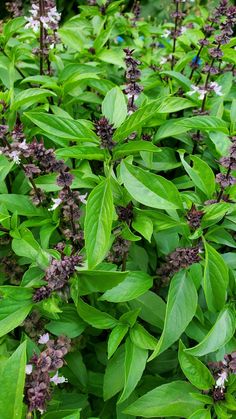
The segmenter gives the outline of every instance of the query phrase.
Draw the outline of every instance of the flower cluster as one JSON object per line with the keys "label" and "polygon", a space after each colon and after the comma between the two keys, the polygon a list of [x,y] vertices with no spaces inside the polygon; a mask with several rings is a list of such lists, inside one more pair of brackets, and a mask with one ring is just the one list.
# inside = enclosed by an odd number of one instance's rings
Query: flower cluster
{"label": "flower cluster", "polygon": [[120,236],[117,236],[111,250],[108,255],[107,258],[108,261],[115,264],[119,265],[122,264],[124,258],[127,254],[129,250],[130,244],[130,242],[129,241],[124,239]]}
{"label": "flower cluster", "polygon": [[[233,33],[236,22],[236,6],[228,6],[228,1],[222,0],[217,8],[213,11],[212,15],[208,19],[208,23],[204,26],[203,30],[205,35],[205,38],[199,40],[200,48],[198,52],[197,57],[199,59],[200,54],[204,46],[210,45],[210,40],[206,39],[212,36],[212,34],[216,32],[212,46],[209,50],[209,54],[210,62],[206,62],[202,70],[203,72],[209,75],[217,75],[220,71],[220,65],[217,67],[215,64],[217,60],[220,63],[224,52],[221,50],[221,46],[229,43],[231,37]],[[190,77],[191,78],[195,69],[196,68],[192,67],[192,71]]]}
{"label": "flower cluster", "polygon": [[189,226],[193,229],[196,229],[200,227],[201,221],[202,218],[204,214],[203,211],[197,210],[194,205],[193,205],[189,212],[188,210],[187,217],[188,222]]}
{"label": "flower cluster", "polygon": [[138,97],[142,91],[143,89],[141,85],[137,82],[139,81],[141,76],[141,72],[138,68],[138,67],[141,63],[137,60],[133,58],[133,54],[134,50],[130,50],[129,48],[125,48],[124,51],[126,55],[125,57],[126,69],[125,78],[126,76],[126,87],[123,92],[127,95],[128,99],[128,110],[129,114],[133,113],[137,108],[134,102]]}
{"label": "flower cluster", "polygon": [[27,317],[24,321],[23,325],[25,333],[32,339],[36,339],[39,335],[43,334],[46,321],[42,316],[39,311],[33,310]]}
{"label": "flower cluster", "polygon": [[216,95],[221,96],[224,94],[221,92],[221,88],[223,88],[216,82],[211,82],[206,86],[199,86],[191,85],[192,90],[186,93],[191,96],[196,93],[197,93],[200,100],[203,100],[206,94],[210,92],[215,92]]}
{"label": "flower cluster", "polygon": [[82,257],[78,255],[72,255],[70,256],[62,256],[62,260],[53,259],[50,266],[46,269],[45,278],[44,278],[47,284],[42,286],[35,291],[33,298],[34,302],[38,302],[50,296],[52,292],[60,290],[64,288],[67,283],[69,278],[75,273],[76,267],[82,261]]}
{"label": "flower cluster", "polygon": [[[34,32],[38,32],[41,24],[45,30],[52,30],[54,31],[58,29],[58,25],[60,20],[60,15],[57,11],[54,0],[42,0],[44,1],[39,0],[38,2],[32,2],[30,12],[30,16],[25,18],[27,21],[26,28],[31,28]],[[41,5],[42,2],[43,8]]]}
{"label": "flower cluster", "polygon": [[221,197],[225,188],[232,185],[236,184],[236,177],[232,176],[231,173],[232,170],[236,170],[236,137],[234,136],[235,137],[231,137],[232,144],[230,148],[229,155],[230,156],[223,157],[219,159],[220,164],[226,169],[226,173],[218,173],[216,176],[216,181],[220,186],[221,190],[220,195],[220,199]]}
{"label": "flower cluster", "polygon": [[133,218],[133,205],[131,201],[126,207],[118,206],[116,209],[116,210],[118,217],[119,220],[122,221],[126,222],[129,226]]}
{"label": "flower cluster", "polygon": [[106,117],[101,117],[95,124],[95,128],[96,134],[100,137],[101,141],[101,148],[104,148],[110,150],[114,147],[115,144],[112,138],[113,136],[114,130],[113,125],[109,123],[109,122]]}
{"label": "flower cluster", "polygon": [[39,355],[34,354],[26,368],[25,398],[26,403],[30,412],[37,410],[42,414],[46,410],[46,406],[52,395],[52,382],[56,385],[67,382],[64,376],[58,376],[58,371],[64,364],[64,357],[70,350],[70,339],[62,336],[57,338],[57,340],[50,340],[48,333],[41,336],[38,342],[47,346]]}
{"label": "flower cluster", "polygon": [[210,369],[212,370],[215,380],[216,380],[214,388],[212,392],[213,397],[215,401],[225,400],[225,389],[228,378],[230,374],[236,374],[236,352],[232,352],[231,354],[226,354],[224,357],[223,361],[217,362],[211,362],[208,364]]}
{"label": "flower cluster", "polygon": [[23,5],[22,4],[22,0],[16,0],[13,2],[6,2],[5,5],[7,11],[11,14],[13,18],[20,17],[22,14]]}
{"label": "flower cluster", "polygon": [[10,284],[15,285],[19,285],[21,281],[24,270],[22,266],[20,266],[14,254],[10,252],[7,256],[5,256],[0,259],[1,263],[1,266],[0,271],[4,277],[4,281],[8,280]]}
{"label": "flower cluster", "polygon": [[5,146],[0,148],[0,152],[8,157],[21,167],[33,186],[32,198],[35,205],[42,203],[45,197],[42,191],[35,186],[34,182],[35,176],[51,173],[58,173],[57,180],[57,185],[63,188],[61,189],[57,198],[52,198],[53,203],[49,211],[53,211],[61,204],[64,221],[71,223],[71,229],[67,229],[66,234],[67,239],[79,240],[81,237],[78,231],[78,225],[77,223],[80,217],[80,211],[79,207],[81,203],[86,204],[86,199],[87,194],[82,195],[77,191],[72,191],[70,187],[74,178],[72,174],[69,173],[69,169],[65,164],[63,160],[57,160],[53,148],[47,149],[42,139],[39,143],[35,138],[31,143],[26,143],[22,124],[17,124],[11,134],[11,143],[5,139],[9,127],[2,125],[1,127],[0,134]]}
{"label": "flower cluster", "polygon": [[176,273],[180,270],[187,268],[193,264],[200,262],[199,249],[199,245],[194,247],[184,248],[178,248],[173,252],[166,257],[166,261],[157,271],[158,276],[162,278],[163,283],[168,283],[169,279]]}
{"label": "flower cluster", "polygon": [[132,12],[134,16],[131,20],[132,20],[134,27],[136,22],[137,21],[140,19],[141,11],[140,2],[137,0],[135,0],[132,8]]}

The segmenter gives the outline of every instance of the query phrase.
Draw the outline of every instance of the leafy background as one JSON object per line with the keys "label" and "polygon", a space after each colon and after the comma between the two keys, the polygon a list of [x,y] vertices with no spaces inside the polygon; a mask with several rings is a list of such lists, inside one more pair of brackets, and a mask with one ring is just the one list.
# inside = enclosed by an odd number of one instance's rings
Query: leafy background
{"label": "leafy background", "polygon": [[[213,12],[200,3],[186,4],[189,14],[175,26],[172,18],[157,13],[157,19],[137,19],[127,8],[122,15],[119,1],[111,4],[104,13],[98,6],[84,7],[77,16],[68,1],[63,6],[63,21],[59,29],[59,39],[54,39],[54,28],[43,34],[45,50],[39,50],[40,32],[27,28],[23,17],[5,21],[0,39],[1,120],[0,189],[1,276],[0,325],[0,417],[4,419],[29,418],[64,419],[127,419],[147,417],[173,417],[197,419],[234,418],[236,409],[235,271],[236,117],[235,86],[235,20],[231,22],[234,9],[224,18],[222,13],[212,21],[213,33],[205,28]],[[150,2],[143,9],[144,16],[159,5]],[[199,41],[203,39],[208,42],[200,49]],[[222,31],[228,37],[222,41]]]}

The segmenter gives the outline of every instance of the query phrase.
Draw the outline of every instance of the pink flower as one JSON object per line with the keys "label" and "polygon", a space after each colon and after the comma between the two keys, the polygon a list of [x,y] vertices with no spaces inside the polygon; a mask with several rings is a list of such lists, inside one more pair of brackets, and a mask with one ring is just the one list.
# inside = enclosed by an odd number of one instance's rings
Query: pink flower
{"label": "pink flower", "polygon": [[49,340],[49,334],[47,333],[42,335],[41,335],[38,341],[39,344],[46,344]]}
{"label": "pink flower", "polygon": [[58,374],[58,370],[57,372],[51,379],[50,377],[50,382],[52,382],[56,385],[61,384],[67,382],[68,382],[68,378],[67,380],[64,376],[59,377]]}

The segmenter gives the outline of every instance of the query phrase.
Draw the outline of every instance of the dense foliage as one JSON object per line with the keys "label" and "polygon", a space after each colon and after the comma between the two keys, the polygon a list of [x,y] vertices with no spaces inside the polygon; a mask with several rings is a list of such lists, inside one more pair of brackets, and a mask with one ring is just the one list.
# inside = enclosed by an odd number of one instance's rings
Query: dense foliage
{"label": "dense foliage", "polygon": [[236,244],[236,88],[235,84],[236,44],[235,30],[236,8],[222,0],[212,12],[190,1],[173,0],[170,21],[158,25],[154,16],[146,22],[141,16],[140,6],[136,2],[131,12],[124,12],[122,0],[108,2],[91,0],[59,28],[60,16],[52,0],[33,2],[27,16],[21,16],[21,1],[9,5],[15,17],[5,23],[0,38],[0,116],[0,257],[1,261],[0,310],[0,419],[36,418],[55,419],[120,419],[167,417],[202,419],[235,417],[236,369],[235,310]]}

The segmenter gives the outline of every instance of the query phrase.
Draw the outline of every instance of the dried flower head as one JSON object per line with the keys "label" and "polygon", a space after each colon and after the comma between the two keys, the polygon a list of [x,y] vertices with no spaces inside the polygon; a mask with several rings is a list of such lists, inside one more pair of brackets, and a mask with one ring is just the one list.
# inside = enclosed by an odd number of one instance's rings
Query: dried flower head
{"label": "dried flower head", "polygon": [[98,136],[100,137],[101,141],[101,148],[106,148],[109,150],[111,150],[114,146],[115,144],[112,138],[113,136],[114,130],[113,125],[109,123],[108,119],[104,117],[101,117],[95,124],[95,129]]}
{"label": "dried flower head", "polygon": [[44,278],[47,283],[47,285],[41,287],[36,290],[34,294],[33,299],[36,303],[44,299],[49,297],[53,291],[61,290],[65,286],[67,282],[70,277],[75,271],[76,266],[82,261],[82,257],[78,255],[73,255],[71,256],[62,256],[62,260],[53,259],[50,266],[46,269],[45,278]]}
{"label": "dried flower head", "polygon": [[173,252],[166,257],[166,262],[158,269],[157,274],[161,277],[164,282],[168,282],[169,278],[173,276],[177,272],[182,269],[185,269],[192,265],[192,264],[200,262],[199,249],[199,245],[194,247],[184,248],[178,248]]}
{"label": "dried flower head", "polygon": [[[40,344],[46,344],[46,348],[38,355],[34,354],[26,368],[25,397],[25,401],[28,406],[29,412],[36,410],[42,413],[46,410],[47,403],[51,399],[52,391],[52,383],[56,385],[64,383],[68,381],[65,377],[58,375],[58,369],[62,367],[64,363],[64,357],[70,350],[70,339],[64,337],[60,337],[56,340],[50,340],[48,333],[39,339]],[[57,373],[52,376],[51,372]]]}

